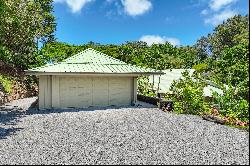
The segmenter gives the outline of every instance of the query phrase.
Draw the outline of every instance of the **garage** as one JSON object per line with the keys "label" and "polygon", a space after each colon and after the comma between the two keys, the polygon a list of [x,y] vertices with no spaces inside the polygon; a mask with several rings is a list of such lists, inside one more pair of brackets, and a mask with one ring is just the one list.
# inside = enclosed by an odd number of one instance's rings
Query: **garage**
{"label": "garage", "polygon": [[83,107],[96,106],[119,105],[131,105],[132,101],[133,83],[133,79],[129,77],[121,78],[123,77],[118,77],[114,78],[110,77],[60,77],[59,85],[60,89],[59,88],[60,96],[60,102],[62,107]]}
{"label": "garage", "polygon": [[51,64],[27,70],[26,75],[36,75],[39,80],[39,109],[62,108],[70,108],[68,107],[78,108],[110,106],[112,105],[117,106],[124,106],[136,104],[137,98],[137,79],[139,76],[156,74],[155,75],[163,74],[162,72],[153,69],[143,68],[134,65],[126,64],[126,63],[107,55],[90,48],[75,55],[59,63]]}

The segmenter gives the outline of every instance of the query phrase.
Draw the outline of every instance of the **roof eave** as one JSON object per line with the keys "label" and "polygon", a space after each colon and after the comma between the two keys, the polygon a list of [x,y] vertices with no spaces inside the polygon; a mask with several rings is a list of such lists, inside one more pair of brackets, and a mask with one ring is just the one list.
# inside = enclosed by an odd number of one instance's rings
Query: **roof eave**
{"label": "roof eave", "polygon": [[46,72],[30,71],[25,71],[25,75],[38,75],[36,76],[43,75],[100,75],[98,76],[103,75],[127,75],[136,76],[147,75],[145,76],[154,75],[162,75],[165,73],[161,72],[136,72],[120,73],[111,73],[95,72]]}

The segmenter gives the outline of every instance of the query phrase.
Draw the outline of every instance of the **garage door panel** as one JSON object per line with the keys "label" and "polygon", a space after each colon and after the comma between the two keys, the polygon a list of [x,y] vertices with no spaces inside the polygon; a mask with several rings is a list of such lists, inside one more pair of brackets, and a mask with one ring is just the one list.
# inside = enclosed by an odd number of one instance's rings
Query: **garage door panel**
{"label": "garage door panel", "polygon": [[129,78],[111,78],[109,81],[109,99],[110,105],[130,105],[131,103],[131,79]]}
{"label": "garage door panel", "polygon": [[69,77],[63,77],[59,79],[59,86],[60,100],[60,104],[62,108],[68,107],[72,107],[77,104],[73,99],[73,97],[76,92],[76,80]]}
{"label": "garage door panel", "polygon": [[78,92],[78,97],[77,95],[78,99],[77,98],[78,102],[78,107],[86,107],[91,106],[93,105],[92,98],[92,93],[88,92]]}
{"label": "garage door panel", "polygon": [[120,105],[130,105],[131,103],[132,86],[131,82],[131,78],[127,78],[97,77],[60,77],[60,101],[61,107],[82,107],[97,106]]}
{"label": "garage door panel", "polygon": [[108,106],[109,104],[109,95],[108,82],[109,82],[108,78],[103,78],[99,77],[101,78],[93,78],[93,105],[96,106]]}
{"label": "garage door panel", "polygon": [[131,97],[127,95],[124,95],[124,93],[111,93],[111,95],[109,99],[110,101],[110,105],[127,105],[131,104]]}
{"label": "garage door panel", "polygon": [[92,80],[87,78],[73,77],[64,77],[60,78],[60,99],[61,107],[87,107],[92,105],[92,88]]}
{"label": "garage door panel", "polygon": [[77,94],[77,98],[78,102],[77,106],[80,107],[86,107],[91,106],[93,105],[92,98],[92,79],[88,78],[78,78],[77,85],[78,83]]}

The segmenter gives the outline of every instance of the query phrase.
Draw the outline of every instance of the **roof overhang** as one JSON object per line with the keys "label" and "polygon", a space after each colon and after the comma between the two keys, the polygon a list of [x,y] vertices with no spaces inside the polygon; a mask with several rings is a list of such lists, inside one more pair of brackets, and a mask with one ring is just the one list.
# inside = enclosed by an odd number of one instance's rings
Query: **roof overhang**
{"label": "roof overhang", "polygon": [[66,76],[64,75],[69,76],[143,76],[158,75],[162,75],[165,73],[161,72],[147,72],[137,73],[139,72],[135,73],[103,73],[93,72],[95,73],[91,72],[90,73],[86,72],[43,72],[29,71],[25,71],[25,75],[37,75],[35,76],[44,75],[61,75]]}

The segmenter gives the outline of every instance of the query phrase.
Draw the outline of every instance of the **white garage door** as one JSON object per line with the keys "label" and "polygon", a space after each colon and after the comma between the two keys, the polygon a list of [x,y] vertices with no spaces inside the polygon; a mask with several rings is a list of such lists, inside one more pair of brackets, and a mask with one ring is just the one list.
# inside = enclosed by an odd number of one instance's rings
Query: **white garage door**
{"label": "white garage door", "polygon": [[130,105],[132,100],[132,78],[114,77],[60,77],[59,81],[59,85],[60,107],[64,108],[69,107],[80,107],[78,108],[93,106],[98,106],[121,105]]}

